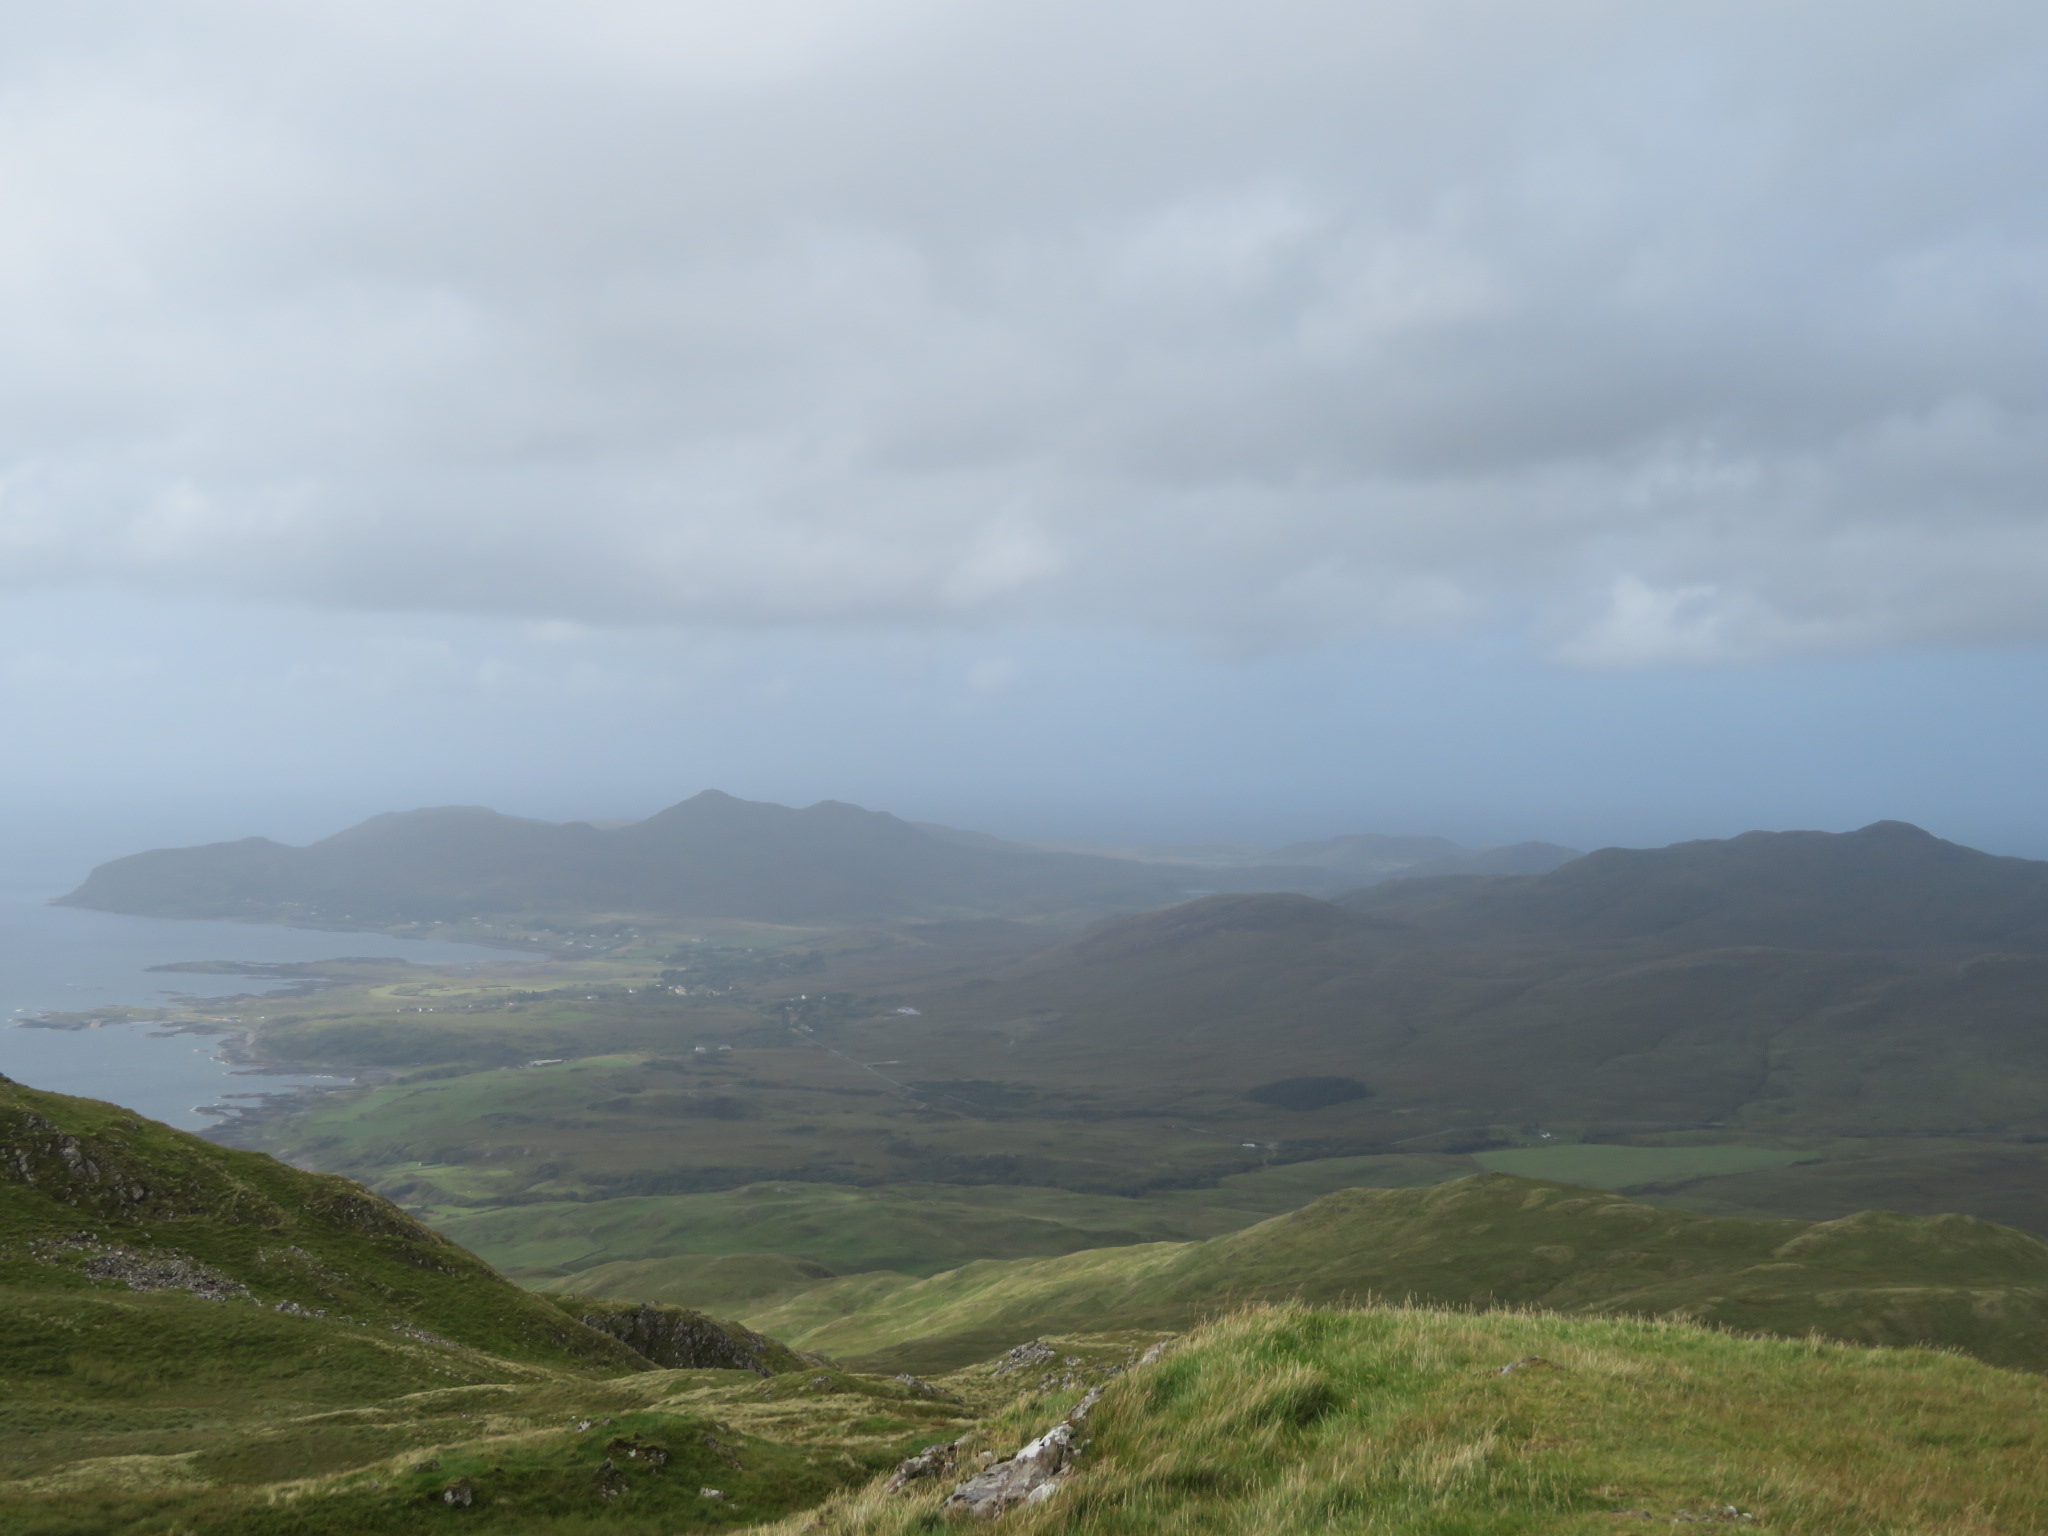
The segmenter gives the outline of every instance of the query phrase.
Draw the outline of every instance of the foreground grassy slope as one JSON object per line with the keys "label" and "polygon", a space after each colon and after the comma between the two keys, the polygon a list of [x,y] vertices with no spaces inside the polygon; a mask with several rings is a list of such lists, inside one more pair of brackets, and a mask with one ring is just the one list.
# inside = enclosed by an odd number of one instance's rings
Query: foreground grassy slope
{"label": "foreground grassy slope", "polygon": [[1467,1306],[1518,1304],[1572,1311],[1678,1316],[1735,1328],[1886,1344],[1932,1343],[1961,1348],[2001,1364],[2048,1370],[2048,1245],[2029,1235],[1965,1217],[1916,1218],[1873,1212],[1823,1224],[1710,1217],[1648,1206],[1613,1195],[1499,1175],[1481,1175],[1419,1190],[1356,1190],[1323,1198],[1295,1213],[1205,1242],[1102,1249],[1061,1258],[977,1263],[925,1280],[868,1275],[820,1285],[747,1317],[748,1324],[796,1345],[879,1367],[934,1369],[992,1353],[1048,1329],[1103,1325],[1178,1330],[1244,1301],[1284,1298],[1337,1303],[1380,1297]]}
{"label": "foreground grassy slope", "polygon": [[292,1316],[344,1316],[355,1323],[430,1335],[506,1358],[568,1368],[631,1369],[638,1363],[631,1353],[513,1285],[469,1253],[348,1179],[302,1171],[259,1154],[228,1149],[103,1102],[36,1091],[0,1078],[0,1289],[89,1302],[112,1287],[210,1298],[208,1305],[257,1305]]}
{"label": "foreground grassy slope", "polygon": [[914,1449],[918,1435],[969,1417],[961,1400],[924,1388],[824,1371],[769,1340],[681,1309],[530,1295],[367,1190],[178,1133],[113,1106],[0,1084],[0,1528],[13,1536],[132,1536],[416,1532],[424,1519],[459,1518],[484,1531],[647,1533],[745,1523],[805,1505]]}
{"label": "foreground grassy slope", "polygon": [[136,1394],[73,1402],[64,1410],[10,1403],[0,1433],[0,1530],[16,1536],[408,1536],[444,1522],[509,1536],[568,1536],[596,1532],[643,1536],[746,1525],[804,1507],[891,1464],[931,1439],[958,1436],[983,1409],[955,1394],[830,1370],[765,1381],[749,1371],[653,1370],[602,1382],[560,1373],[504,1371],[493,1379],[449,1379],[339,1408],[251,1394],[173,1412]]}
{"label": "foreground grassy slope", "polygon": [[[1378,1536],[1587,1536],[1678,1523],[1761,1527],[1788,1536],[2027,1536],[2048,1527],[2048,1382],[1945,1354],[1738,1338],[1682,1325],[1494,1313],[1471,1316],[1391,1309],[1344,1312],[1288,1309],[1243,1314],[1203,1328],[1160,1361],[1117,1379],[1089,1418],[1079,1466],[1043,1504],[1013,1511],[1003,1523],[1018,1536],[1164,1536],[1198,1530],[1218,1536],[1370,1531]],[[876,1485],[773,1528],[776,1536],[903,1536],[940,1528],[945,1479],[892,1496]],[[1024,1402],[976,1437],[1003,1456],[1051,1425],[1076,1394]]]}

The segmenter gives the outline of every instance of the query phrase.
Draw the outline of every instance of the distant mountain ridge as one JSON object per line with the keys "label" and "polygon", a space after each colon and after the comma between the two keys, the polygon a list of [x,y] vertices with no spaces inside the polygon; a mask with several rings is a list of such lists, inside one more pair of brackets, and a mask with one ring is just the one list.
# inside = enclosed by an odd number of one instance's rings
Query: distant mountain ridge
{"label": "distant mountain ridge", "polygon": [[931,823],[916,823],[919,829],[966,846],[1042,852],[1084,853],[1151,865],[1183,867],[1209,876],[1247,870],[1286,877],[1291,883],[1269,887],[1324,893],[1396,879],[1460,874],[1512,875],[1544,873],[1582,855],[1580,850],[1534,841],[1473,849],[1436,836],[1355,834],[1270,848],[1235,844],[1187,846],[1028,844]]}
{"label": "distant mountain ridge", "polygon": [[643,820],[624,824],[546,823],[468,806],[383,814],[303,848],[259,838],[137,854],[101,865],[57,903],[132,914],[354,925],[472,919],[517,914],[638,915],[826,923],[977,914],[1016,916],[1156,907],[1186,898],[1194,888],[1339,890],[1361,881],[1340,862],[1248,863],[1213,869],[1035,848],[978,835],[920,826],[835,800],[795,809],[708,790]]}
{"label": "distant mountain ridge", "polygon": [[529,913],[648,914],[806,922],[983,910],[1026,912],[1074,905],[1141,906],[1172,899],[1186,882],[1106,859],[974,849],[938,841],[893,816],[831,801],[798,810],[707,791],[644,820],[618,827],[530,821],[471,806],[384,814],[304,848],[258,839],[136,854],[98,867],[61,904],[141,914],[365,924]]}
{"label": "distant mountain ridge", "polygon": [[1874,950],[1921,950],[1945,947],[2048,949],[2048,862],[1993,855],[1940,839],[1904,821],[1880,821],[1848,833],[1755,831],[1724,840],[1693,841],[1659,849],[1603,849],[1533,878],[1474,885],[1453,880],[1436,887],[1408,884],[1352,893],[1340,900],[1361,913],[1396,919],[1442,939]]}
{"label": "distant mountain ridge", "polygon": [[1491,1126],[1552,1123],[1638,1129],[1723,1126],[1850,1135],[2041,1137],[2048,1123],[2048,863],[1983,854],[1894,821],[1847,833],[1758,833],[1655,850],[1602,850],[1539,877],[1400,879],[1328,901],[1307,894],[1223,894],[1109,921],[978,986],[919,996],[921,1017],[876,1033],[874,1050],[917,1059],[929,1077],[989,1078],[1072,1096],[1170,1076],[1176,1108],[1221,1113],[1263,1083],[1337,1075],[1368,1089],[1343,1104],[1287,1117],[1287,1135],[1336,1147],[1450,1146]]}

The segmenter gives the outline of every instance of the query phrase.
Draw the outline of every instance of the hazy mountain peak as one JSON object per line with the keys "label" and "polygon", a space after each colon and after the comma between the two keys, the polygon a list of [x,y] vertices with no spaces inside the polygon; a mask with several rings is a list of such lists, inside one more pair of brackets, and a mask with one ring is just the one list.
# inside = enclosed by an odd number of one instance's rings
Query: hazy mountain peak
{"label": "hazy mountain peak", "polygon": [[459,919],[511,912],[567,914],[601,911],[805,922],[859,920],[892,915],[934,916],[1117,909],[1163,905],[1182,894],[1182,874],[1107,859],[1022,849],[973,848],[934,838],[892,815],[829,799],[804,809],[741,799],[713,788],[615,830],[526,820],[475,807],[444,807],[378,816],[303,849],[265,843],[164,850],[105,863],[61,903],[142,914],[383,923]]}
{"label": "hazy mountain peak", "polygon": [[1852,832],[1760,831],[1651,849],[1605,848],[1531,879],[1490,882],[1453,891],[1405,892],[1398,886],[1358,892],[1344,901],[1363,910],[1391,911],[1428,900],[1430,922],[1462,933],[1510,938],[1565,937],[1596,942],[1651,940],[1698,945],[1878,949],[1960,944],[2037,947],[2048,943],[2048,863],[1993,855],[1945,841],[1909,823],[1883,820]]}
{"label": "hazy mountain peak", "polygon": [[331,835],[326,842],[402,830],[429,828],[471,828],[505,826],[543,827],[551,824],[531,819],[512,816],[487,807],[472,805],[448,805],[374,814],[358,824]]}
{"label": "hazy mountain peak", "polygon": [[1869,824],[1847,835],[1861,838],[1894,837],[1932,842],[1944,841],[1914,824],[1900,820],[1884,819]]}

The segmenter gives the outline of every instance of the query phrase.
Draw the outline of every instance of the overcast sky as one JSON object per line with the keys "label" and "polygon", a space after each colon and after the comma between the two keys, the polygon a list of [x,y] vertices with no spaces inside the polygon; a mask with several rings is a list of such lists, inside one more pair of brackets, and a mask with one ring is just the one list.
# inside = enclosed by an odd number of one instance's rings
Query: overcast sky
{"label": "overcast sky", "polygon": [[1361,830],[1626,843],[1898,815],[1983,845],[2048,856],[2041,806],[2048,587],[2048,10],[1989,0],[848,0],[80,0],[0,9],[0,774],[34,836],[90,847],[256,831],[310,837],[377,808],[463,800],[541,815],[640,814],[705,786],[798,802],[831,796],[1027,836],[1282,838]]}

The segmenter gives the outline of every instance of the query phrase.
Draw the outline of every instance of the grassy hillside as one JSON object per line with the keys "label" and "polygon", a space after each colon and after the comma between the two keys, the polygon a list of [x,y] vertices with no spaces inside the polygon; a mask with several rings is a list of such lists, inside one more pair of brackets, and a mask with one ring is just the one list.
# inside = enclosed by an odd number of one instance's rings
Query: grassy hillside
{"label": "grassy hillside", "polygon": [[1216,1187],[1166,1191],[1144,1198],[1084,1195],[1040,1187],[894,1185],[867,1188],[778,1182],[711,1194],[554,1203],[441,1215],[441,1229],[535,1289],[674,1303],[722,1312],[749,1310],[769,1297],[822,1284],[838,1275],[879,1270],[924,1276],[978,1259],[1065,1253],[1152,1240],[1190,1240],[1239,1229],[1335,1190],[1364,1186],[1417,1187],[1473,1171],[1467,1159],[1383,1156],[1284,1165],[1223,1178]]}
{"label": "grassy hillside", "polygon": [[1231,1191],[1203,1191],[1219,1203],[1145,1201],[1032,1187],[899,1184],[870,1189],[816,1183],[776,1182],[705,1194],[526,1205],[439,1217],[441,1230],[527,1280],[567,1274],[575,1289],[588,1290],[592,1258],[611,1263],[687,1255],[781,1254],[848,1273],[882,1268],[926,1275],[980,1258],[1061,1254],[1094,1247],[1212,1236],[1248,1224],[1267,1212],[1254,1205],[1227,1205]]}
{"label": "grassy hillside", "polygon": [[975,1413],[956,1394],[826,1370],[772,1341],[683,1309],[526,1293],[374,1194],[343,1181],[209,1143],[108,1105],[0,1084],[0,1528],[13,1536],[299,1536],[413,1532],[437,1518],[508,1533],[616,1531],[641,1535],[744,1524],[806,1505],[912,1451],[936,1427],[956,1434]]}
{"label": "grassy hillside", "polygon": [[[658,1536],[742,1526],[815,1504],[832,1490],[862,1481],[934,1438],[956,1437],[984,1410],[951,1392],[828,1370],[766,1380],[747,1370],[656,1370],[601,1381],[477,1360],[475,1369],[448,1368],[413,1388],[355,1395],[279,1394],[263,1390],[264,1355],[236,1362],[247,1335],[221,1334],[210,1341],[220,1390],[207,1399],[177,1394],[132,1373],[124,1390],[47,1400],[13,1395],[0,1422],[0,1528],[16,1536],[411,1536],[445,1521],[506,1536]],[[307,1376],[339,1368],[333,1338],[313,1334]]]}
{"label": "grassy hillside", "polygon": [[1100,1249],[1061,1258],[977,1263],[930,1278],[863,1276],[820,1285],[748,1316],[747,1323],[796,1345],[879,1367],[937,1369],[989,1354],[1042,1332],[1114,1321],[1120,1326],[1178,1330],[1244,1301],[1291,1298],[1330,1303],[1382,1298],[1464,1306],[1525,1305],[1570,1311],[1678,1316],[1738,1329],[1888,1344],[1929,1343],[1965,1349],[1995,1363],[2048,1370],[2048,1242],[1966,1217],[1912,1218],[1874,1211],[1826,1224],[1715,1218],[1644,1205],[1613,1195],[1490,1173],[1418,1190],[1358,1190],[1325,1197],[1299,1211],[1207,1242]]}
{"label": "grassy hillside", "polygon": [[[362,1187],[335,1176],[305,1172],[259,1154],[225,1148],[109,1104],[32,1090],[0,1078],[0,1289],[98,1305],[110,1287],[211,1298],[293,1315],[345,1316],[356,1324],[436,1337],[499,1356],[557,1367],[628,1369],[638,1363],[630,1353],[514,1286],[466,1251]],[[31,1352],[55,1346],[17,1334],[16,1343]],[[121,1319],[145,1317],[124,1299]]]}
{"label": "grassy hillside", "polygon": [[[813,1529],[929,1529],[933,1498],[854,1491],[915,1451],[967,1437],[962,1453],[1012,1448],[1089,1384],[1112,1376],[1080,1474],[1054,1497],[1073,1530],[1100,1516],[1158,1528],[1285,1529],[1287,1519],[1373,1518],[1389,1530],[1576,1530],[1621,1508],[1664,1518],[1733,1504],[1784,1530],[1919,1531],[1967,1507],[1978,1531],[2024,1530],[2039,1516],[2040,1382],[1944,1356],[1740,1340],[1692,1328],[1549,1316],[1285,1312],[1214,1327],[1158,1365],[1128,1367],[1162,1331],[1262,1296],[1400,1293],[1594,1313],[1621,1309],[1881,1342],[1936,1340],[2017,1364],[2048,1364],[2048,1244],[1977,1221],[1866,1216],[1820,1226],[1692,1216],[1496,1173],[1414,1190],[1352,1191],[1205,1242],[1149,1244],[960,1269],[924,1280],[885,1272],[825,1281],[783,1303],[787,1318],[868,1353],[869,1372],[810,1362],[777,1343],[675,1308],[521,1293],[462,1250],[346,1182],[203,1142],[114,1107],[0,1084],[0,1528],[15,1536],[406,1536],[446,1520],[505,1536],[652,1536],[751,1525],[812,1510]],[[1314,1179],[1303,1167],[1240,1175],[1232,1199],[1282,1200]],[[1873,1458],[1884,1476],[1832,1477],[1831,1468]],[[933,1382],[897,1372],[985,1360]]]}
{"label": "grassy hillside", "polygon": [[[1162,1359],[1115,1379],[1085,1421],[1080,1459],[1044,1502],[1010,1512],[1003,1526],[1021,1536],[1291,1535],[1360,1530],[1394,1536],[1571,1536],[1693,1524],[1762,1529],[1794,1536],[2027,1536],[2048,1527],[2048,1384],[1945,1354],[1736,1338],[1682,1325],[1505,1314],[1469,1316],[1387,1309],[1341,1312],[1289,1308],[1243,1314],[1203,1328]],[[775,1536],[902,1536],[941,1528],[940,1503],[955,1480],[942,1477],[891,1495],[876,1485],[772,1528]],[[1078,1394],[1019,1402],[971,1443],[1006,1456],[1053,1424]]]}

